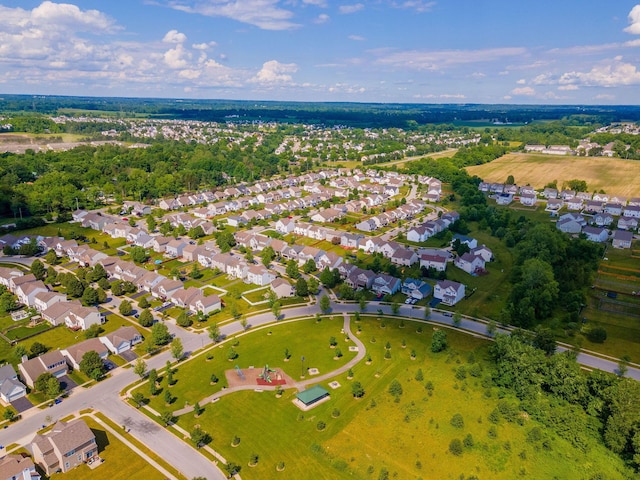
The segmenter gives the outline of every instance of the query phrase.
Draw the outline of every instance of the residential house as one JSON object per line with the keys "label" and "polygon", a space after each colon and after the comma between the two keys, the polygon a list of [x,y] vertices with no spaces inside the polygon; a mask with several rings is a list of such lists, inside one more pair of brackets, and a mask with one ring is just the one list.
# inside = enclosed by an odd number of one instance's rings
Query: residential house
{"label": "residential house", "polygon": [[340,245],[344,248],[358,248],[361,241],[365,238],[364,235],[360,234],[342,233],[340,237]]}
{"label": "residential house", "polygon": [[166,248],[166,247],[172,239],[168,237],[160,236],[154,236],[153,238],[153,242],[152,247],[155,253],[161,253],[165,252]]}
{"label": "residential house", "polygon": [[41,292],[36,295],[34,301],[34,306],[37,311],[41,312],[45,310],[51,306],[56,303],[62,302],[66,302],[67,298],[65,294],[60,293],[53,291],[44,291],[46,292]]}
{"label": "residential house", "polygon": [[623,215],[625,217],[636,218],[640,218],[640,205],[635,205],[629,204],[628,206],[624,208]]}
{"label": "residential house", "polygon": [[559,211],[562,207],[564,203],[562,199],[551,199],[551,198],[547,200],[547,204],[545,208],[545,211],[551,212],[555,212]]}
{"label": "residential house", "polygon": [[520,203],[524,206],[535,206],[537,202],[537,196],[534,194],[521,194],[520,197]]}
{"label": "residential house", "polygon": [[595,214],[603,212],[604,208],[604,202],[596,200],[590,200],[586,202],[585,207],[584,207],[586,212],[593,214]]}
{"label": "residential house", "polygon": [[35,382],[40,375],[44,373],[51,373],[54,377],[59,378],[67,374],[68,370],[67,364],[65,358],[59,350],[52,350],[37,357],[22,361],[18,366],[21,377],[29,387],[34,388]]}
{"label": "residential house", "polygon": [[[19,381],[16,372],[10,363],[0,367],[0,400],[6,405],[22,397],[26,396],[26,386]],[[0,479],[4,478],[0,475]]]}
{"label": "residential house", "polygon": [[261,286],[269,285],[276,277],[273,273],[262,265],[252,265],[247,268],[246,275],[244,279],[244,283],[250,283],[255,284]]}
{"label": "residential house", "polygon": [[124,326],[112,332],[99,337],[99,340],[114,354],[119,354],[125,351],[131,350],[133,346],[143,341],[143,337],[134,326]]}
{"label": "residential house", "polygon": [[606,229],[599,227],[585,226],[582,231],[586,236],[587,240],[600,243],[605,242],[608,238],[608,233]]}
{"label": "residential house", "polygon": [[109,350],[106,345],[97,338],[91,338],[72,345],[62,350],[61,353],[65,356],[70,367],[75,370],[79,370],[81,361],[86,353],[93,351],[97,353],[101,359],[105,360],[109,354]]}
{"label": "residential house", "polygon": [[94,434],[82,419],[78,419],[68,422],[58,421],[51,430],[44,434],[37,434],[32,441],[31,446],[35,463],[39,464],[48,476],[58,471],[65,473],[77,466],[90,460],[98,455],[98,448]]}
{"label": "residential house", "polygon": [[638,219],[632,217],[628,217],[622,216],[618,221],[617,225],[618,229],[626,230],[630,230],[632,231],[637,229],[638,227]]}
{"label": "residential house", "polygon": [[614,218],[611,214],[603,212],[597,214],[593,216],[593,224],[594,224],[601,227],[610,225],[614,222]]}
{"label": "residential house", "polygon": [[275,223],[275,227],[276,231],[284,235],[292,233],[295,229],[296,224],[293,219],[285,218],[281,218]]}
{"label": "residential house", "polygon": [[397,292],[401,289],[401,281],[397,278],[390,275],[384,274],[377,274],[371,285],[370,289],[378,294],[385,295],[392,295]]}
{"label": "residential house", "polygon": [[481,256],[485,262],[489,262],[493,260],[493,254],[491,250],[484,244],[471,250],[470,252],[472,255]]}
{"label": "residential house", "polygon": [[456,240],[458,240],[460,244],[465,244],[471,249],[473,249],[477,247],[477,240],[471,237],[459,234],[454,234],[452,240],[452,245],[454,244]]}
{"label": "residential house", "polygon": [[455,266],[472,275],[476,274],[480,271],[485,269],[485,261],[483,257],[474,255],[468,252],[458,257],[453,261]]}
{"label": "residential house", "polygon": [[618,203],[607,203],[604,207],[604,212],[614,216],[619,216],[622,214],[623,206],[622,204]]}
{"label": "residential house", "polygon": [[445,305],[454,305],[464,298],[465,294],[465,285],[460,283],[448,280],[437,281],[434,291],[434,298],[439,299]]}
{"label": "residential house", "polygon": [[413,250],[405,248],[399,248],[394,251],[390,258],[392,262],[399,265],[410,266],[419,261],[418,255]]}
{"label": "residential house", "polygon": [[0,479],[5,480],[40,480],[41,478],[40,474],[36,471],[35,465],[29,456],[25,454],[10,454],[0,458]]}
{"label": "residential house", "polygon": [[369,232],[377,230],[379,227],[378,223],[373,219],[369,218],[371,219],[366,219],[360,222],[355,225],[355,228],[361,231]]}
{"label": "residential house", "polygon": [[287,281],[281,278],[276,278],[271,282],[270,287],[272,291],[276,294],[277,298],[286,298],[295,296],[295,287],[293,286]]}
{"label": "residential house", "polygon": [[633,233],[629,231],[621,230],[615,230],[612,235],[612,243],[613,247],[618,248],[631,248],[633,237]]}
{"label": "residential house", "polygon": [[14,285],[12,281],[13,277],[20,277],[24,276],[23,272],[17,269],[4,267],[0,267],[0,284],[4,286],[8,289],[13,289],[12,285]]}
{"label": "residential house", "polygon": [[214,312],[222,309],[222,303],[220,298],[218,295],[214,294],[207,296],[203,294],[199,295],[191,299],[189,306],[189,310],[195,313],[201,312],[206,315],[208,315]]}
{"label": "residential house", "polygon": [[495,198],[498,205],[509,205],[513,200],[513,194],[502,193],[497,195],[496,196]]}
{"label": "residential house", "polygon": [[573,213],[568,213],[559,217],[559,218],[556,224],[556,228],[561,231],[565,233],[569,233],[576,234],[581,232],[583,227],[586,225],[586,220],[582,215]]}
{"label": "residential house", "polygon": [[42,281],[36,280],[35,281],[23,283],[16,288],[13,293],[17,296],[19,302],[30,307],[35,307],[36,300],[35,299],[38,294],[47,292],[49,291],[45,284]]}
{"label": "residential house", "polygon": [[432,268],[438,271],[446,271],[447,258],[442,256],[427,254],[422,254],[420,257],[420,266],[427,268]]}
{"label": "residential house", "polygon": [[181,281],[168,279],[164,279],[152,288],[151,292],[154,297],[162,299],[162,300],[171,299],[174,293],[183,288],[183,284]]}
{"label": "residential house", "polygon": [[576,196],[570,199],[565,200],[565,206],[566,204],[568,210],[577,211],[581,210],[583,207],[583,200]]}
{"label": "residential house", "polygon": [[413,278],[408,278],[402,283],[401,292],[409,297],[414,298],[418,300],[422,300],[430,295],[432,291],[432,287],[427,283],[420,280],[412,279]]}
{"label": "residential house", "polygon": [[173,258],[177,258],[182,257],[184,248],[188,245],[187,241],[180,239],[174,239],[169,241],[166,245],[165,250],[165,255]]}

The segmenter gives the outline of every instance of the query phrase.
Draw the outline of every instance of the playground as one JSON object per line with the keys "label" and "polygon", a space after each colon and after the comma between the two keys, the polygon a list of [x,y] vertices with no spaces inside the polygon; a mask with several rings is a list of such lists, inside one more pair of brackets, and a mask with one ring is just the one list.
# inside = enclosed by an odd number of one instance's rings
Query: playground
{"label": "playground", "polygon": [[267,365],[260,367],[255,367],[251,366],[243,369],[238,367],[231,369],[225,371],[225,377],[229,388],[235,388],[245,386],[286,386],[290,388],[295,386],[295,382],[281,368],[271,368]]}

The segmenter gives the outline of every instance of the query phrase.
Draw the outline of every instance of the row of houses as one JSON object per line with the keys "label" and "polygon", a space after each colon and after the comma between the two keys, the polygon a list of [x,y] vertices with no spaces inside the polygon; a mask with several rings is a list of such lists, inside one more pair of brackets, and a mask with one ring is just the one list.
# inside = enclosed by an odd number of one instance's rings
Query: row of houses
{"label": "row of houses", "polygon": [[141,334],[133,326],[125,326],[97,338],[92,338],[78,343],[61,350],[53,350],[31,359],[24,357],[18,367],[20,378],[10,363],[0,367],[0,399],[3,404],[7,405],[27,395],[27,387],[34,388],[35,383],[39,376],[45,373],[51,373],[55,378],[60,378],[69,373],[69,369],[79,369],[84,354],[90,351],[95,351],[104,361],[110,353],[118,355],[129,350],[135,345],[143,341]]}
{"label": "row of houses", "polygon": [[390,223],[396,222],[400,220],[410,219],[422,212],[426,207],[426,203],[422,200],[414,199],[404,205],[394,209],[380,213],[355,225],[358,230],[363,231],[370,232],[386,226]]}
{"label": "row of houses", "polygon": [[[603,243],[612,238],[612,245],[616,248],[630,248],[633,240],[633,232],[629,230],[625,230],[619,228],[613,231],[610,238],[609,232],[606,228],[599,226],[588,225],[586,219],[583,215],[575,213],[568,213],[561,216],[556,223],[556,228],[564,233],[575,234],[584,234],[587,240],[599,243]],[[634,226],[637,228],[637,221]]]}
{"label": "row of houses", "polygon": [[435,235],[447,229],[451,224],[460,219],[459,213],[455,211],[452,211],[445,213],[438,219],[432,221],[428,221],[420,225],[409,228],[406,233],[406,237],[408,241],[417,242],[423,242]]}

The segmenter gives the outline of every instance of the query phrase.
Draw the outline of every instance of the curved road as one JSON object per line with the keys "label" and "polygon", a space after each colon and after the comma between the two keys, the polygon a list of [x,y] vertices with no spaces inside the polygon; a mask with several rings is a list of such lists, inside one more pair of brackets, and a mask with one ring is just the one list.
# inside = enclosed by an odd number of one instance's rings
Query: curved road
{"label": "curved road", "polygon": [[[92,408],[101,411],[118,424],[130,427],[130,434],[175,467],[187,478],[202,476],[210,480],[221,480],[226,477],[213,463],[188,444],[150,420],[141,412],[121,400],[120,392],[138,379],[131,369],[117,368],[111,377],[88,389],[77,388],[70,397],[59,404],[43,410],[34,408],[24,413],[23,419],[0,432],[0,444],[27,444],[42,425],[48,424],[83,409]],[[212,343],[205,333],[192,333],[168,323],[170,330],[182,339],[185,352],[194,352]],[[578,356],[578,362],[587,368],[595,368],[614,373],[618,367],[618,359],[609,359],[581,351]],[[346,371],[354,363],[365,356],[365,347],[356,336],[350,334],[348,319],[345,315],[345,331],[359,348],[358,356],[347,365],[322,377],[315,378],[304,383],[316,383]],[[477,336],[486,337],[487,324],[476,319],[463,317],[458,329]],[[317,304],[300,306],[283,310],[283,318],[309,317],[321,311]],[[423,309],[401,304],[398,316],[413,320],[425,321]],[[333,302],[330,314],[346,314],[359,311],[358,304]],[[147,360],[148,368],[162,369],[168,360],[172,360],[170,352],[166,351]],[[252,327],[274,322],[273,314],[269,311],[252,316],[249,321]],[[438,311],[432,311],[428,321],[456,328],[453,324],[453,319]],[[221,333],[228,337],[243,331],[241,324],[237,321],[220,326]],[[391,306],[369,301],[366,313],[375,314],[379,308],[385,315],[391,314]],[[640,380],[640,369],[631,365],[626,376]],[[498,328],[497,332],[508,333],[504,328]],[[567,347],[558,347],[560,352]]]}

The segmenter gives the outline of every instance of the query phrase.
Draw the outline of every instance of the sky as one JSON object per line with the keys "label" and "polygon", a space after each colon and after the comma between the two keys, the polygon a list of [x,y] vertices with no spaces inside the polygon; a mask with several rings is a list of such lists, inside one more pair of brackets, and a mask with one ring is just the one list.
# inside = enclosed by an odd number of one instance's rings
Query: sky
{"label": "sky", "polygon": [[0,93],[99,96],[348,102],[559,104],[640,105],[640,2],[636,0],[540,0],[536,1],[480,0],[72,0],[68,3],[52,1],[0,0]]}

